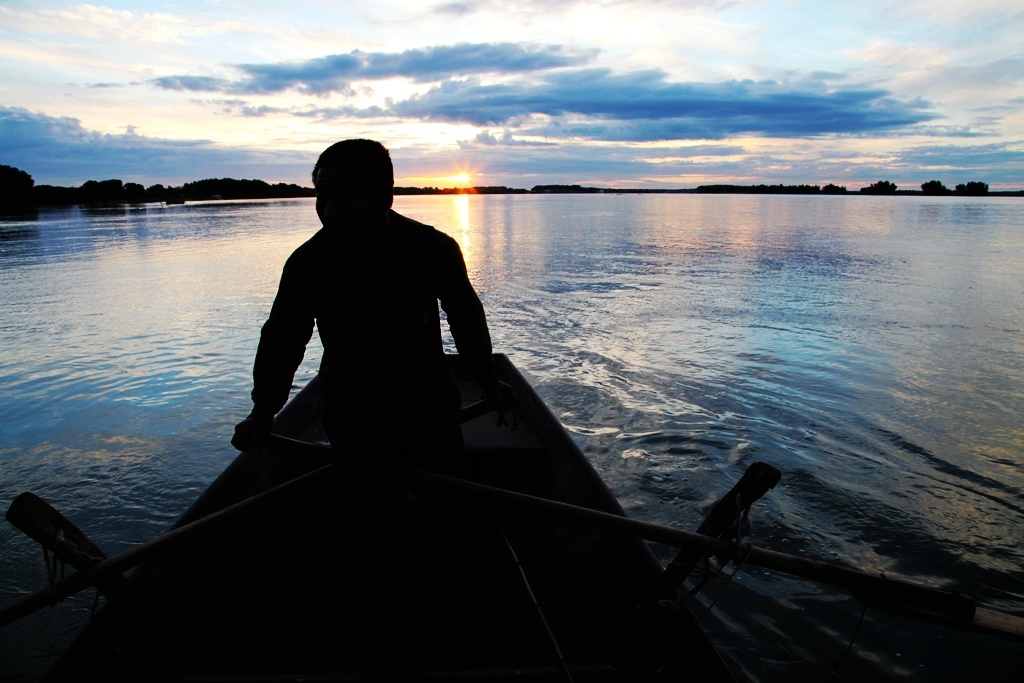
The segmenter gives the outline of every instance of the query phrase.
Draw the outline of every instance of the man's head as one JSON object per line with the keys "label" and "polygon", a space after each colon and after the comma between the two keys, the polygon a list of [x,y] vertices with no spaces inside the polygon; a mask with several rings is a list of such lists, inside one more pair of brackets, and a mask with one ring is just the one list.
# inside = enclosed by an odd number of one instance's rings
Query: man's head
{"label": "man's head", "polygon": [[350,139],[333,144],[320,155],[312,175],[317,194],[317,211],[323,223],[332,218],[360,218],[376,224],[384,222],[393,202],[393,188],[394,182],[393,167],[388,149],[378,142],[364,139]]}

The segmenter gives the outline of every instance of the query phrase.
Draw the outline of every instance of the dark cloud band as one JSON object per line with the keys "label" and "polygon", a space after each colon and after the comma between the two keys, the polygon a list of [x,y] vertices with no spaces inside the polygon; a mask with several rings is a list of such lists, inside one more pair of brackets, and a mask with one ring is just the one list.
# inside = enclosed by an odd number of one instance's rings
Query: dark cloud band
{"label": "dark cloud band", "polygon": [[[607,70],[585,69],[548,75],[539,82],[484,84],[475,80],[447,81],[421,94],[391,105],[390,112],[397,117],[485,126],[516,126],[523,132],[555,138],[581,138],[611,140],[715,139],[742,134],[801,137],[825,134],[861,134],[901,128],[936,118],[924,101],[897,101],[885,90],[851,88],[832,90],[791,87],[771,82],[733,81],[722,83],[678,83],[668,81],[660,71],[649,71],[616,75]],[[538,114],[549,120],[540,127],[530,122]],[[359,115],[350,109],[338,115]]]}
{"label": "dark cloud band", "polygon": [[[897,100],[887,90],[852,86],[828,88],[823,79],[843,81],[843,74],[816,73],[810,82],[794,85],[745,80],[716,83],[673,82],[660,69],[617,74],[608,69],[584,67],[597,52],[569,52],[561,46],[512,43],[464,43],[388,53],[352,52],[298,62],[235,65],[245,76],[234,81],[202,76],[168,76],[152,80],[153,85],[167,89],[257,95],[293,90],[309,95],[354,94],[353,83],[400,77],[437,85],[407,99],[366,108],[350,106],[292,109],[294,115],[323,119],[388,117],[487,126],[501,126],[556,139],[572,138],[629,141],[688,139],[715,139],[744,134],[803,137],[830,134],[867,134],[910,127],[937,118],[926,102]],[[284,112],[279,108],[265,106],[242,108],[241,113],[250,117]],[[513,81],[483,82],[481,75],[513,77]]]}
{"label": "dark cloud band", "polygon": [[352,93],[351,82],[403,77],[419,82],[432,82],[480,74],[509,74],[526,73],[585,64],[597,51],[569,51],[559,46],[510,43],[461,44],[413,49],[398,53],[388,53],[356,51],[297,62],[235,65],[245,76],[234,81],[198,76],[171,76],[154,79],[150,82],[160,88],[177,90],[218,91],[240,94],[267,94],[293,89],[306,94],[325,95],[332,93]]}

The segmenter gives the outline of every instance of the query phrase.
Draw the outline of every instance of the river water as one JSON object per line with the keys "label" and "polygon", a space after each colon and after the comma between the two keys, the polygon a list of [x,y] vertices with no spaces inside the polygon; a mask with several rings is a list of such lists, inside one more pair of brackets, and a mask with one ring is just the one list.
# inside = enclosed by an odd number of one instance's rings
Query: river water
{"label": "river water", "polygon": [[[690,195],[396,197],[396,209],[457,238],[488,314],[496,350],[509,354],[569,429],[632,517],[693,529],[754,460],[782,470],[782,483],[753,507],[751,539],[755,545],[966,592],[993,609],[1024,613],[1024,202],[1011,198],[837,197]],[[318,228],[311,199],[41,210],[36,217],[0,220],[0,506],[25,489],[42,495],[85,530],[110,555],[161,533],[232,459],[231,426],[248,412],[251,360],[286,256]],[[697,598],[706,628],[741,681],[963,680],[985,671],[990,680],[1018,680],[1024,647],[862,610],[846,593],[750,567],[730,567]],[[87,620],[93,596],[84,594],[0,631],[0,680],[35,680]],[[37,588],[45,581],[40,550],[4,521],[0,526],[0,602]],[[315,337],[295,381],[300,385],[314,373],[322,351]],[[654,547],[667,560],[673,549]]]}

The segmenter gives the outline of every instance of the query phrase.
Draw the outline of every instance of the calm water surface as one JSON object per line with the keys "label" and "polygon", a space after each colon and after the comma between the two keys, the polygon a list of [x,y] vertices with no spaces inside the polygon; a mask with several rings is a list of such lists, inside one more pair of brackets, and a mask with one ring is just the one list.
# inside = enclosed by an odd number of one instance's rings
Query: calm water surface
{"label": "calm water surface", "polygon": [[[753,509],[754,544],[963,591],[996,610],[1024,612],[1024,202],[1013,199],[821,197],[569,195],[550,196],[398,197],[396,209],[458,239],[488,314],[496,349],[510,355],[564,422],[632,516],[692,529],[751,462],[763,460],[783,471],[783,482]],[[25,489],[41,494],[85,529],[111,555],[161,533],[235,455],[228,442],[233,424],[248,412],[251,362],[285,257],[318,228],[311,199],[41,211],[33,220],[0,220],[0,506]],[[862,609],[844,593],[744,566],[732,579],[713,580],[698,600],[711,609],[702,621],[741,680],[962,680],[985,670],[996,680],[1017,680],[1024,647],[867,612],[850,654],[835,668],[857,627]],[[0,631],[0,680],[34,680],[88,618],[92,595],[84,595]],[[44,579],[40,550],[5,522],[0,525],[0,601],[40,587]],[[296,384],[315,373],[321,350],[314,338]]]}

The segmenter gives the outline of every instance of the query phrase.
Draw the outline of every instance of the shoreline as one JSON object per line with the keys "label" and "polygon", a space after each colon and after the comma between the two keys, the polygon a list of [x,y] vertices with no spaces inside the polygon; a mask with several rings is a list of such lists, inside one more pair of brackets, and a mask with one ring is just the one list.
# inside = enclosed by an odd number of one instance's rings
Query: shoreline
{"label": "shoreline", "polygon": [[[705,187],[672,189],[638,188],[589,188],[546,190],[484,187],[454,188],[433,188],[395,187],[395,196],[496,195],[551,195],[574,194],[655,195],[678,194],[821,196],[835,196],[896,197],[901,196],[967,198],[990,197],[1024,197],[1024,190],[1014,190],[990,191],[984,194],[960,194],[952,192],[945,194],[926,193],[920,190],[898,190],[892,193],[882,193],[858,191],[830,192],[783,187],[747,186],[731,186],[727,189],[718,189],[722,186],[713,186],[714,190]],[[316,196],[309,187],[309,194],[286,193],[278,195],[252,196],[227,194],[222,195],[162,198],[120,198],[98,201],[86,201],[69,198],[65,201],[45,201],[5,208],[13,212],[53,206],[108,206],[158,204],[175,205],[189,203],[236,200],[260,200],[310,198]]]}

